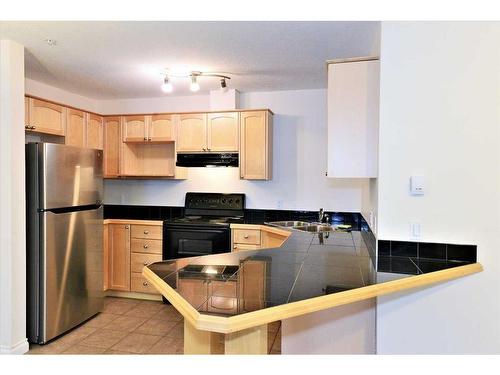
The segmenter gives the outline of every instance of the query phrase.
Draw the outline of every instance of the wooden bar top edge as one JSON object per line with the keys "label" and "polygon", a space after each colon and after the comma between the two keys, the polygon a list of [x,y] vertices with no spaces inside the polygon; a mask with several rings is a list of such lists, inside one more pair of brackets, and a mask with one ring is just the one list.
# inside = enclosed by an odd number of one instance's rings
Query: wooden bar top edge
{"label": "wooden bar top edge", "polygon": [[147,267],[143,268],[143,276],[154,285],[157,290],[197,329],[226,334],[284,319],[295,317],[380,296],[430,285],[441,282],[455,279],[483,271],[481,263],[474,263],[466,265],[414,276],[410,276],[399,279],[349,290],[341,292],[289,303],[229,317],[216,316],[201,314],[192,307],[185,299]]}

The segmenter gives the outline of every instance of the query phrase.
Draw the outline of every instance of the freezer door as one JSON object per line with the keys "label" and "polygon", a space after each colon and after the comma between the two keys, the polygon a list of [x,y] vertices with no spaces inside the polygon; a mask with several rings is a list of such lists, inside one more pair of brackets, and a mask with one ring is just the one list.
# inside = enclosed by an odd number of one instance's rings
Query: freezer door
{"label": "freezer door", "polygon": [[40,184],[42,201],[42,208],[46,209],[90,205],[102,202],[103,189],[102,170],[103,159],[102,158],[102,151],[98,150],[81,148],[55,144],[44,143],[39,145],[42,149],[40,167],[41,179],[42,183]]}
{"label": "freezer door", "polygon": [[101,311],[103,300],[103,210],[101,206],[98,209],[63,213],[44,212],[39,214],[43,216],[41,271],[42,275],[42,324],[41,341],[45,342],[68,330]]}

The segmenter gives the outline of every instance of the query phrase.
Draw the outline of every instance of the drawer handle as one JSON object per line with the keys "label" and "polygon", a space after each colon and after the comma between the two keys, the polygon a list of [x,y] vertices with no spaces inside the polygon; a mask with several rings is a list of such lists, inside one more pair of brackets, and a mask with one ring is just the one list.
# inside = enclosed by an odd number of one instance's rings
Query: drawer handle
{"label": "drawer handle", "polygon": [[141,284],[143,284],[143,286],[148,286],[149,284],[145,281]]}
{"label": "drawer handle", "polygon": [[247,235],[246,233],[244,236],[245,239],[248,239],[249,237],[248,233]]}
{"label": "drawer handle", "polygon": [[150,231],[146,230],[145,229],[144,234],[148,235],[146,234],[149,234],[149,232]]}
{"label": "drawer handle", "polygon": [[148,244],[144,244],[143,247],[145,249],[146,249],[150,246]]}

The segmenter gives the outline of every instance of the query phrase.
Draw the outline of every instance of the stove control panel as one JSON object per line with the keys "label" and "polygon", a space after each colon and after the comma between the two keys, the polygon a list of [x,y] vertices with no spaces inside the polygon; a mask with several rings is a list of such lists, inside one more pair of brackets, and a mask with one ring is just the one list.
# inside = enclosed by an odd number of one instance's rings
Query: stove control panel
{"label": "stove control panel", "polygon": [[229,210],[244,210],[245,206],[245,194],[231,194],[209,193],[186,193],[185,206],[186,209],[206,209]]}

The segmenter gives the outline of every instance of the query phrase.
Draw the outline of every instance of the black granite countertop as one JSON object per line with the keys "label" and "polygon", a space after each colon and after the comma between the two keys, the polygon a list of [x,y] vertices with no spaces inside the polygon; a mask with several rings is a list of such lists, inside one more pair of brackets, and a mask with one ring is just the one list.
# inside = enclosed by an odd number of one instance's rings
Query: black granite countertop
{"label": "black granite countertop", "polygon": [[[291,230],[291,235],[280,248],[237,252],[158,262],[147,267],[184,297],[193,307],[204,313],[228,316],[302,300],[370,285],[377,283],[377,273],[374,261],[361,231],[344,232],[338,231],[321,234]],[[415,275],[467,264],[463,262],[447,262],[401,257],[380,257],[378,263],[380,272],[398,272],[403,277],[407,275]],[[213,270],[218,267],[222,270],[220,274]],[[203,269],[213,272],[204,274]]]}

